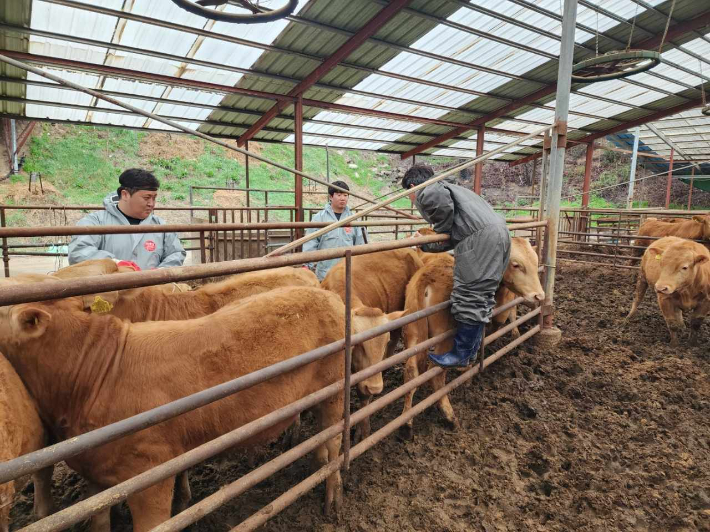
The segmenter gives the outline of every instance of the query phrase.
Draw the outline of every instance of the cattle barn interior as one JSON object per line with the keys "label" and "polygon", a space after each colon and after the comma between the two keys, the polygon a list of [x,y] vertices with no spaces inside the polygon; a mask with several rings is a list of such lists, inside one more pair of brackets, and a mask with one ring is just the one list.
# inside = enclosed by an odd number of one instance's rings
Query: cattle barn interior
{"label": "cattle barn interior", "polygon": [[[87,227],[75,223],[100,205],[46,205],[0,199],[0,234],[4,276],[0,277],[0,500],[0,531],[114,530],[426,531],[710,530],[710,326],[702,320],[710,310],[710,119],[710,4],[705,0],[161,0],[6,0],[0,4],[0,115],[9,175],[21,175],[22,155],[42,123],[168,133],[176,147],[196,137],[244,161],[245,174],[221,187],[190,184],[188,205],[158,202],[156,213],[180,213],[180,224]],[[450,287],[435,301],[433,284],[416,284],[429,264],[417,247],[451,238],[430,233],[416,208],[393,203],[407,195],[396,181],[379,195],[351,190],[352,215],[332,224],[314,221],[336,176],[304,170],[304,147],[386,153],[390,165],[432,163],[436,173],[429,183],[453,179],[487,199],[506,221],[514,246],[495,311],[476,363],[458,371],[425,364],[428,351],[446,352],[456,331],[432,325],[451,309]],[[188,254],[185,266],[132,271],[108,259],[59,269],[41,261],[67,257],[61,245],[47,252],[33,238],[65,244],[75,235],[178,233]],[[483,169],[503,173],[521,167],[532,174],[530,193],[499,202]],[[368,241],[360,246],[302,251],[306,241],[341,226],[367,229]],[[250,187],[250,161],[294,177],[290,189]],[[612,183],[593,173],[595,157],[621,152],[627,180]],[[336,258],[342,283],[321,285],[302,265]],[[193,198],[218,191],[246,198],[238,206],[204,205]],[[623,190],[625,208],[596,207],[591,199],[606,189]],[[254,146],[289,145],[293,162],[272,161]],[[566,186],[574,177],[566,158],[575,150],[585,160],[578,191]],[[18,213],[39,213],[52,224],[17,223]],[[644,203],[639,190],[660,190],[656,203]],[[28,187],[44,187],[41,175],[30,174]],[[388,297],[373,295],[377,283],[387,287]]]}

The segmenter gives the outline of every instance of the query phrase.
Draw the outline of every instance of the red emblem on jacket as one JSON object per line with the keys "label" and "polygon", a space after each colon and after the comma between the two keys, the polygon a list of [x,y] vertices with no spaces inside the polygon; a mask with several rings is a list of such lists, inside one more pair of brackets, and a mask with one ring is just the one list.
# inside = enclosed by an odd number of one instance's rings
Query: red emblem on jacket
{"label": "red emblem on jacket", "polygon": [[151,240],[147,240],[144,244],[144,248],[148,251],[151,252],[155,251],[156,247],[156,246],[155,242]]}

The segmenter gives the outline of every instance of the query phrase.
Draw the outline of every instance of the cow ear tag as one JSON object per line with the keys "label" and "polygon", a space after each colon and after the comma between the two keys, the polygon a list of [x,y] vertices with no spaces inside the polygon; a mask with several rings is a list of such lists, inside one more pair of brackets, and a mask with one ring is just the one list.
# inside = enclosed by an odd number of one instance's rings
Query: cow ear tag
{"label": "cow ear tag", "polygon": [[107,313],[111,311],[114,306],[109,302],[97,295],[94,300],[90,307],[92,313],[96,313],[100,314],[103,313]]}
{"label": "cow ear tag", "polygon": [[655,257],[655,259],[660,261],[661,259],[661,255],[659,254],[658,253]]}

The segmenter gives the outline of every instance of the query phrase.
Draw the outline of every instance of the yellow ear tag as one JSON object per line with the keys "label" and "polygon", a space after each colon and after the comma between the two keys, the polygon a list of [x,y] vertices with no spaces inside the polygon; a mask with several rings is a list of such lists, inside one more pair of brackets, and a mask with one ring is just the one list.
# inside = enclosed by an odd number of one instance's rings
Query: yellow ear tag
{"label": "yellow ear tag", "polygon": [[111,311],[114,306],[109,302],[97,295],[94,300],[90,307],[92,313],[107,313]]}
{"label": "yellow ear tag", "polygon": [[661,260],[661,255],[659,254],[658,253],[655,257],[656,260]]}

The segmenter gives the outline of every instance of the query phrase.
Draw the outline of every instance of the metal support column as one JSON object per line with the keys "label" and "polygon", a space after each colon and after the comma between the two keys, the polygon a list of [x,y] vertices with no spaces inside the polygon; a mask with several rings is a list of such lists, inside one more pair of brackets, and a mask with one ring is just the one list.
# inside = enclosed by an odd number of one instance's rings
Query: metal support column
{"label": "metal support column", "polygon": [[[303,104],[302,99],[299,95],[294,105],[295,115],[294,127],[295,147],[295,157],[294,166],[296,170],[303,171]],[[299,174],[295,174],[295,196],[296,222],[304,222],[303,199],[303,177]],[[303,231],[299,229],[296,232],[297,239],[303,237]]]}
{"label": "metal support column", "polygon": [[633,204],[633,199],[635,184],[635,178],[638,156],[638,149],[640,132],[640,128],[636,127],[634,131],[634,140],[630,170],[629,181],[628,193],[627,198],[627,208],[632,208]]}
{"label": "metal support column", "polygon": [[[250,173],[249,164],[250,158],[248,154],[245,157],[245,188],[247,189],[246,196],[246,205],[248,209],[250,206]],[[249,148],[249,144],[248,140],[245,144],[245,148],[248,152]]]}
{"label": "metal support column", "polygon": [[[483,162],[475,164],[474,192],[480,195],[482,190],[482,178]],[[485,126],[483,125],[478,128],[476,144],[476,157],[480,157],[483,153],[484,146]]]}
{"label": "metal support column", "polygon": [[11,152],[10,156],[12,173],[14,174],[18,173],[17,147],[16,123],[15,119],[10,119],[10,126],[11,148]]}
{"label": "metal support column", "polygon": [[548,243],[544,259],[544,264],[548,272],[545,279],[544,323],[546,328],[551,328],[553,324],[553,318],[552,314],[558,239],[560,208],[565,155],[567,140],[567,129],[571,84],[571,78],[575,41],[575,32],[577,9],[577,0],[565,0],[562,25],[560,56],[558,69],[555,116],[555,125],[551,134],[550,170],[547,195],[547,217],[549,218]]}
{"label": "metal support column", "polygon": [[672,178],[674,159],[674,150],[675,149],[671,148],[670,156],[669,169],[667,177],[667,184],[665,208],[669,210],[671,195]]}
{"label": "metal support column", "polygon": [[[2,240],[2,258],[4,266],[4,275],[6,278],[10,277],[9,262],[10,260],[8,246],[8,242],[7,238],[3,237]],[[0,208],[0,227],[6,227],[6,213],[4,208]]]}
{"label": "metal support column", "polygon": [[591,142],[587,147],[586,153],[585,168],[584,180],[583,184],[582,209],[587,209],[589,205],[589,198],[593,160],[593,156],[595,147],[595,143]]}
{"label": "metal support column", "polygon": [[326,180],[329,184],[330,182],[330,170],[329,149],[327,143],[325,149],[326,151]]}
{"label": "metal support column", "polygon": [[695,167],[693,167],[691,171],[691,177],[689,190],[688,199],[688,203],[687,210],[691,210],[692,206],[692,198],[694,183]]}

